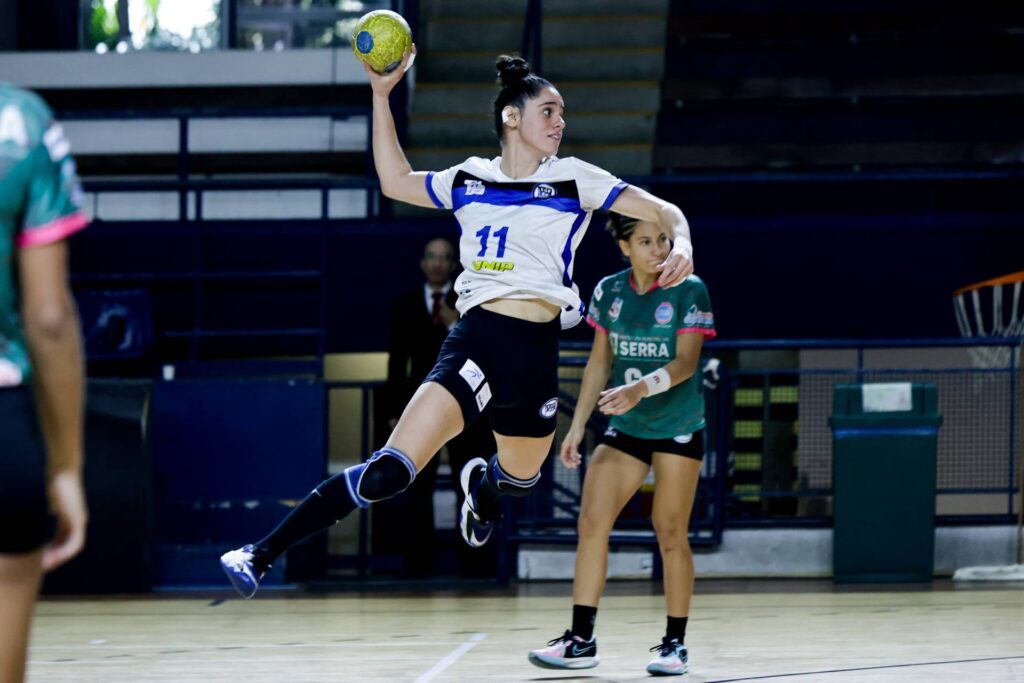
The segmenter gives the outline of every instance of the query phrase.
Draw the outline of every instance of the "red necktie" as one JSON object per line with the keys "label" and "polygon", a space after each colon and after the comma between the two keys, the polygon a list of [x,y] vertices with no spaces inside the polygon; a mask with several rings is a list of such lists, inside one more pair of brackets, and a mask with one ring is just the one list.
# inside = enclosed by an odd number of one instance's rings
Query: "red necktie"
{"label": "red necktie", "polygon": [[432,301],[432,307],[431,311],[432,321],[434,325],[442,325],[443,323],[441,315],[441,301],[444,295],[441,291],[435,291],[431,293]]}

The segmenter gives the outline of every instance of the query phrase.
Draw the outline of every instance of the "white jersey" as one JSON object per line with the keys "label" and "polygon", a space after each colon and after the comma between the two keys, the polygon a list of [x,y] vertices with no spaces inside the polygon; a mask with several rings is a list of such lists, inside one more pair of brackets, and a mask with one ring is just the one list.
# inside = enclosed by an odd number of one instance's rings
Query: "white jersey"
{"label": "white jersey", "polygon": [[541,298],[563,308],[563,327],[573,326],[581,318],[583,306],[572,278],[575,254],[596,209],[608,210],[627,184],[600,168],[571,157],[563,159],[552,157],[545,159],[533,175],[518,179],[509,178],[500,169],[501,158],[487,159],[472,157],[460,164],[439,173],[427,173],[426,190],[437,207],[453,209],[461,232],[459,251],[463,272],[456,281],[457,307],[462,314],[483,302],[497,298]]}

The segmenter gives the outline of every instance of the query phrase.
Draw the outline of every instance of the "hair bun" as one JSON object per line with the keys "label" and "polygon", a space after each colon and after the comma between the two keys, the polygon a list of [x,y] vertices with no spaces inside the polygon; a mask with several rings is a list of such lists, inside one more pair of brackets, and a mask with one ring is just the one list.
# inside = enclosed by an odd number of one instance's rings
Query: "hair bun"
{"label": "hair bun", "polygon": [[496,67],[502,86],[506,87],[529,76],[531,72],[530,66],[522,57],[503,55],[498,57],[496,63]]}

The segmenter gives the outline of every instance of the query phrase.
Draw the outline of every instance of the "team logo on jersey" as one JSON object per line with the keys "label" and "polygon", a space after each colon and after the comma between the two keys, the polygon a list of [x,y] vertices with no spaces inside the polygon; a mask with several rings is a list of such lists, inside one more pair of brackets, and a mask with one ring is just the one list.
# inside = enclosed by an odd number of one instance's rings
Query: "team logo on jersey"
{"label": "team logo on jersey", "polygon": [[662,325],[666,325],[673,319],[674,309],[671,303],[667,302],[662,302],[657,307],[654,315],[656,323]]}
{"label": "team logo on jersey", "polygon": [[548,184],[541,183],[536,185],[533,189],[532,196],[537,199],[549,199],[555,196],[557,193],[554,187]]}
{"label": "team logo on jersey", "polygon": [[593,297],[595,301],[600,301],[603,295],[603,289],[600,283],[598,283],[593,292]]}
{"label": "team logo on jersey", "polygon": [[553,417],[556,414],[558,406],[558,398],[552,398],[543,404],[539,411],[541,416],[546,419]]}
{"label": "team logo on jersey", "polygon": [[699,310],[695,303],[688,310],[682,323],[687,326],[701,325],[702,326],[713,326],[714,322],[713,312],[704,312]]}
{"label": "team logo on jersey", "polygon": [[621,298],[616,298],[612,303],[609,309],[608,313],[610,321],[613,322],[617,321],[621,312],[623,301]]}
{"label": "team logo on jersey", "polygon": [[483,195],[485,192],[485,186],[483,181],[477,180],[465,180],[464,183],[466,187],[466,195]]}

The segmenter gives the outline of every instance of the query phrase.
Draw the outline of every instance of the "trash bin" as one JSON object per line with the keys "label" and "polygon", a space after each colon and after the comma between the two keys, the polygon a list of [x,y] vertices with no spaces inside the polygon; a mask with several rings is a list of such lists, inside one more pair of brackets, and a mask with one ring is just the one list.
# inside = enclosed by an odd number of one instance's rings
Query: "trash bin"
{"label": "trash bin", "polygon": [[934,566],[934,535],[937,435],[943,418],[938,414],[936,387],[932,384],[916,383],[841,384],[835,387],[832,416],[834,509],[833,576],[836,583],[871,582],[915,582],[931,580]]}

